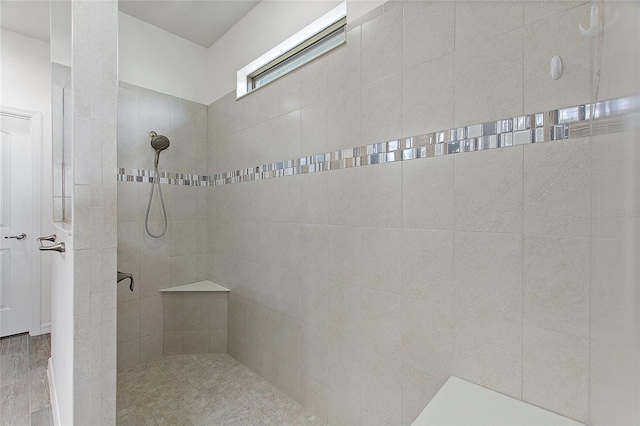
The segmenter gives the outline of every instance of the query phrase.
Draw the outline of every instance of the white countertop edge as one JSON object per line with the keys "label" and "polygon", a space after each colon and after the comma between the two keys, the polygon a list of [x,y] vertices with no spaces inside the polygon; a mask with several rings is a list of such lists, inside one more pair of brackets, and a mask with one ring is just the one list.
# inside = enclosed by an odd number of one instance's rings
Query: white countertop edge
{"label": "white countertop edge", "polygon": [[202,281],[179,286],[167,288],[159,290],[159,292],[229,292],[229,289],[207,280],[206,281]]}
{"label": "white countertop edge", "polygon": [[439,426],[450,425],[534,426],[555,426],[566,425],[577,426],[583,424],[555,413],[466,381],[452,375],[412,424],[412,426],[439,425]]}

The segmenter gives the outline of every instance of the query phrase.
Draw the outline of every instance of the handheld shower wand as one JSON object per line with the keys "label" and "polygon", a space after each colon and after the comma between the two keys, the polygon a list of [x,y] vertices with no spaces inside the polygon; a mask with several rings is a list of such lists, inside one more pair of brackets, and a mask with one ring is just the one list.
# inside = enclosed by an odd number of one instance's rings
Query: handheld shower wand
{"label": "handheld shower wand", "polygon": [[169,139],[165,136],[159,135],[154,131],[150,131],[149,135],[151,139],[151,144],[152,148],[156,151],[155,162],[154,164],[156,169],[158,166],[160,153],[169,147],[170,143]]}
{"label": "handheld shower wand", "polygon": [[[145,218],[145,230],[148,235],[153,238],[160,238],[165,235],[168,227],[168,221],[167,214],[158,172],[158,168],[160,153],[169,147],[170,143],[169,139],[165,136],[159,135],[154,131],[150,131],[149,136],[151,139],[151,146],[156,152],[154,164],[154,172],[155,170],[154,182],[151,187],[151,191]],[[163,231],[159,234],[153,234],[149,228],[149,219],[153,196],[156,185],[157,185],[163,216]]]}

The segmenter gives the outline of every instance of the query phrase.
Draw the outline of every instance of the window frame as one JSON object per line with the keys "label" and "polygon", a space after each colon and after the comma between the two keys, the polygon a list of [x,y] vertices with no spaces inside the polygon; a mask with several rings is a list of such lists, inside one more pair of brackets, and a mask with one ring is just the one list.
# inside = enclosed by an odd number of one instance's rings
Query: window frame
{"label": "window frame", "polygon": [[[300,67],[316,59],[346,43],[346,2],[342,3],[306,27],[260,57],[241,69],[237,73],[237,80],[236,99],[239,99],[278,79]],[[257,86],[255,84],[257,78],[285,69],[282,73]],[[322,48],[322,43],[337,37],[339,41],[328,47]],[[309,57],[297,64],[286,69],[296,58],[304,57],[305,52]]]}

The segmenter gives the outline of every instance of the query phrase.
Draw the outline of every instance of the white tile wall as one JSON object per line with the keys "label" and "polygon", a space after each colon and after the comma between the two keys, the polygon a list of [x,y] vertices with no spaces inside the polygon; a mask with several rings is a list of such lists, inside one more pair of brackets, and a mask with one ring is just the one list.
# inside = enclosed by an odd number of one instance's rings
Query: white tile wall
{"label": "white tile wall", "polygon": [[444,306],[405,297],[402,302],[402,339],[401,354],[403,366],[418,370],[431,376],[446,380],[453,373],[454,361],[454,310],[450,307]]}
{"label": "white tile wall", "polygon": [[579,138],[560,144],[534,144],[525,147],[524,194],[524,233],[532,235],[562,235],[580,237],[587,237],[591,236],[590,219],[591,188],[590,183],[590,151],[588,138]]}
{"label": "white tile wall", "polygon": [[584,422],[588,422],[588,379],[589,343],[588,339],[577,337],[543,329],[525,326],[524,330],[523,353],[523,398],[536,405],[543,406],[553,411],[565,413],[570,417]]}
{"label": "white tile wall", "polygon": [[[361,134],[360,119],[362,107],[362,96],[360,84],[355,84],[338,92],[329,102],[330,107],[328,110],[328,129],[327,133],[328,147],[329,151],[337,150],[354,142],[361,140]],[[343,70],[338,70],[336,74],[340,75]],[[357,71],[349,71],[355,74]]]}
{"label": "white tile wall", "polygon": [[[604,216],[607,209],[637,209],[638,196],[620,191],[637,179],[637,133],[548,143],[340,170],[210,188],[210,278],[229,286],[229,353],[283,388],[301,391],[292,395],[330,424],[410,424],[450,373],[590,424],[637,422],[638,381],[631,379],[638,366],[637,315],[640,309],[635,288],[637,269],[623,270],[639,248],[624,237],[635,236],[637,218]],[[590,43],[577,36],[577,23],[586,23],[590,3],[582,2],[404,2],[389,3],[352,25],[347,46],[276,82],[271,93],[278,102],[279,143],[266,143],[260,150],[277,160],[387,140],[590,101]],[[237,118],[251,103],[228,96],[209,106],[210,174],[241,167],[236,139],[248,126]],[[614,10],[625,11],[621,26],[604,40],[606,58],[626,56],[612,40],[630,32],[639,12],[616,2]],[[286,343],[301,359],[287,378],[279,374],[292,360],[269,342],[285,339],[283,322],[302,336]],[[620,96],[637,93],[637,76],[626,75],[625,85],[601,81],[603,91]],[[556,82],[548,76],[549,61],[556,53],[565,59],[566,74]],[[615,75],[616,70],[606,65],[602,75]]]}
{"label": "white tile wall", "polygon": [[522,325],[518,322],[511,321],[492,316],[482,315],[462,310],[456,310],[454,337],[455,341],[454,356],[454,375],[516,398],[521,398],[522,384]]}
{"label": "white tile wall", "polygon": [[362,208],[361,212],[362,224],[363,227],[386,227],[390,228],[397,227],[401,224],[402,170],[402,164],[398,162],[390,164],[386,164],[382,166],[373,166],[363,168],[361,172],[360,186],[359,190]]}
{"label": "white tile wall", "polygon": [[428,374],[410,367],[403,365],[402,370],[402,425],[410,425],[420,413],[441,387],[444,383],[443,379],[438,379]]}
{"label": "white tile wall", "polygon": [[[116,60],[118,15],[117,2],[72,2],[73,28],[72,48],[74,53],[72,66],[74,131],[73,190],[74,311],[74,424],[115,424],[116,372],[116,293],[114,283],[116,279],[117,213],[116,179],[117,173],[116,163],[117,141],[116,129],[117,109],[117,64]],[[135,244],[131,241],[123,250],[134,252]]]}
{"label": "white tile wall", "polygon": [[301,152],[305,155],[310,155],[317,152],[324,152],[328,150],[327,140],[328,126],[328,103],[325,101],[319,101],[312,104],[308,105],[301,109],[302,117],[302,123],[301,138],[302,136]]}
{"label": "white tile wall", "polygon": [[[616,17],[616,25],[609,25],[609,30],[603,40],[602,51],[602,68],[598,95],[600,99],[623,96],[630,91],[637,93],[640,89],[640,83],[634,70],[638,68],[640,61],[640,53],[638,49],[638,41],[634,34],[640,19],[636,6],[627,2],[611,2],[609,12],[610,24]],[[617,67],[618,61],[624,61],[625,67]]]}
{"label": "white tile wall", "polygon": [[[415,136],[453,127],[454,107],[453,99],[454,87],[454,53],[449,53],[410,68],[406,68],[403,74],[403,82],[413,82],[409,84],[403,84],[402,101],[402,136]],[[449,7],[450,3],[440,2],[445,7]],[[432,43],[424,43],[429,46]]]}
{"label": "white tile wall", "polygon": [[[144,299],[149,300],[148,313],[144,311],[146,306],[141,306],[140,316],[148,314],[151,318],[147,320],[141,320],[141,331],[146,326],[148,336],[154,336],[152,340],[157,341],[158,348],[153,352],[156,356],[172,354],[221,353],[227,353],[227,311],[228,297],[226,293],[165,293],[160,296]],[[142,338],[140,344],[142,352]],[[152,320],[155,315],[158,319]],[[140,358],[144,357],[141,351]]]}
{"label": "white tile wall", "polygon": [[455,212],[455,230],[470,231],[512,233],[522,233],[523,191],[523,154],[522,147],[510,147],[512,148],[493,151],[483,151],[459,155],[455,160],[455,186],[454,190]]}
{"label": "white tile wall", "polygon": [[449,307],[454,307],[453,263],[454,259],[454,243],[452,231],[439,231],[408,229],[404,229],[402,240],[402,273],[401,283],[403,296]]}
{"label": "white tile wall", "polygon": [[585,238],[557,237],[527,236],[524,241],[523,257],[524,261],[523,287],[523,319],[525,323],[582,337],[589,337],[589,286],[590,282],[589,259],[590,241]]}
{"label": "white tile wall", "polygon": [[[162,322],[168,318],[163,313],[163,301],[159,289],[206,279],[208,259],[203,254],[208,252],[208,207],[206,189],[187,186],[162,185],[169,221],[169,227],[165,236],[159,239],[149,238],[144,229],[144,220],[151,185],[119,181],[117,186],[118,196],[118,256],[118,270],[134,273],[135,284],[134,292],[130,292],[127,280],[118,284],[118,368],[123,369],[168,353],[180,353],[184,351],[209,352],[211,340],[215,351],[226,351],[226,333],[213,334],[219,328],[211,328],[209,318],[201,322],[191,317],[187,319],[186,337],[181,324],[178,328]],[[118,88],[118,167],[127,169],[153,169],[154,154],[148,134],[152,130],[169,137],[172,145],[160,155],[160,171],[184,173],[206,173],[208,168],[207,137],[207,112],[205,106],[125,84]],[[157,190],[152,205],[150,228],[154,233],[162,229],[162,217]],[[204,166],[199,158],[204,157]]]}
{"label": "white tile wall", "polygon": [[396,138],[401,134],[402,116],[402,72],[396,72],[362,85],[361,131],[362,144],[366,144],[370,141],[384,141]]}
{"label": "white tile wall", "polygon": [[[140,269],[141,293],[121,298],[121,304],[139,300],[139,313],[158,289],[204,276],[231,288],[228,312],[228,352],[333,424],[410,424],[450,373],[593,425],[638,422],[637,339],[637,269],[620,271],[637,253],[637,218],[604,216],[605,210],[638,208],[638,197],[620,190],[637,180],[637,132],[623,137],[601,137],[531,145],[208,188],[205,196],[176,186],[167,190],[171,214],[170,235],[160,242],[122,232],[122,252],[133,254],[120,265]],[[387,3],[367,21],[350,30],[346,46],[237,102],[231,94],[207,107],[207,174],[280,160],[590,101],[590,44],[577,36],[577,23],[587,23],[588,2],[405,2]],[[197,143],[167,151],[166,165],[200,168],[204,134],[204,111],[152,93],[128,93],[120,99],[124,116],[120,123],[122,139],[145,144],[152,125],[178,139],[192,133]],[[158,354],[210,349],[221,330],[196,330],[205,320],[187,319],[195,325],[187,331],[181,303],[164,300],[163,334],[140,320],[140,337],[121,344],[127,359],[147,359]],[[120,184],[118,219],[123,227],[141,223],[147,189],[141,184]],[[614,3],[622,23],[603,43],[605,58],[628,56],[619,47],[639,17],[633,6]],[[610,82],[621,71],[605,64],[601,92],[619,96],[637,93],[637,76],[624,75],[625,85]],[[554,53],[564,57],[566,74],[556,82],[548,77],[548,63]],[[127,151],[149,169],[153,153],[124,146]],[[181,121],[189,122],[187,130],[174,127]],[[153,343],[155,349],[143,349],[142,341]]]}
{"label": "white tile wall", "polygon": [[401,353],[402,339],[402,300],[400,296],[374,290],[364,289],[361,293],[361,345],[368,350],[375,352],[387,358],[399,361]]}
{"label": "white tile wall", "polygon": [[359,285],[363,287],[379,290],[388,293],[399,295],[401,291],[402,245],[402,230],[398,228],[362,228],[361,241],[361,259],[358,263],[361,268],[358,278]]}
{"label": "white tile wall", "polygon": [[528,25],[538,20],[540,20],[574,7],[587,3],[589,2],[584,0],[553,1],[535,0],[537,1],[528,1],[524,2],[524,24]]}
{"label": "white tile wall", "polygon": [[[581,5],[553,15],[525,26],[524,41],[525,45],[524,68],[524,107],[526,111],[542,110],[546,108],[555,108],[572,105],[589,97],[590,81],[590,44],[588,40],[583,39],[579,32],[571,25],[566,25],[567,22],[583,22],[583,28],[589,20],[591,2]],[[556,55],[560,56],[563,63],[563,75],[559,80],[553,80],[550,76],[549,66],[551,58]]]}
{"label": "white tile wall", "polygon": [[307,377],[303,377],[302,380],[303,385],[301,390],[302,394],[302,398],[306,407],[310,407],[310,411],[313,411],[319,420],[326,423],[328,420],[328,400],[329,394],[326,387],[313,379]]}
{"label": "white tile wall", "polygon": [[456,232],[454,236],[454,273],[455,307],[481,314],[490,315],[513,321],[520,322],[522,318],[523,282],[522,275],[523,243],[521,234],[506,234],[471,232]]}
{"label": "white tile wall", "polygon": [[485,1],[481,2],[467,1],[457,1],[455,4],[455,46],[456,50],[469,45],[489,39],[497,35],[506,33],[523,26],[523,2],[519,1]]}
{"label": "white tile wall", "polygon": [[[362,353],[361,366],[361,402],[362,410],[372,414],[373,418],[389,424],[398,424],[401,420],[401,395],[402,385],[401,366],[400,362],[390,359],[368,350],[364,349]],[[364,420],[369,424],[372,420]]]}
{"label": "white tile wall", "polygon": [[[500,117],[518,116],[523,114],[523,58],[525,54],[522,48],[524,35],[523,28],[519,26],[512,30],[489,38],[480,38],[473,43],[457,47],[455,53],[454,104],[454,126],[462,126],[471,123],[479,123]],[[469,2],[470,4],[483,5],[491,2]],[[501,2],[505,5],[517,5],[519,2]],[[478,20],[486,28],[491,27],[485,22]]]}
{"label": "white tile wall", "polygon": [[640,394],[637,378],[640,373],[639,362],[640,358],[637,349],[629,345],[617,345],[592,339],[590,354],[590,392],[591,396],[590,413],[590,420],[592,424],[604,425],[609,424],[621,425],[637,423],[640,418],[637,402]]}
{"label": "white tile wall", "polygon": [[404,6],[403,35],[403,67],[406,69],[454,52],[454,36],[455,2],[407,1]]}
{"label": "white tile wall", "polygon": [[361,62],[362,84],[366,84],[396,73],[398,67],[402,62],[402,34],[403,30],[402,19],[403,12],[402,8],[396,8],[388,12],[383,14],[363,24],[361,32],[362,42]]}
{"label": "white tile wall", "polygon": [[362,219],[362,210],[361,199],[359,190],[361,177],[363,174],[362,169],[351,169],[337,170],[331,173],[326,177],[322,176],[318,178],[325,182],[327,197],[325,202],[328,213],[328,224],[335,225],[360,226]]}
{"label": "white tile wall", "polygon": [[635,306],[634,302],[639,296],[639,290],[637,286],[627,284],[628,280],[629,268],[625,265],[629,257],[624,241],[619,239],[593,239],[591,245],[591,337],[602,342],[631,346],[637,345],[640,338],[640,324],[629,320],[635,316]]}

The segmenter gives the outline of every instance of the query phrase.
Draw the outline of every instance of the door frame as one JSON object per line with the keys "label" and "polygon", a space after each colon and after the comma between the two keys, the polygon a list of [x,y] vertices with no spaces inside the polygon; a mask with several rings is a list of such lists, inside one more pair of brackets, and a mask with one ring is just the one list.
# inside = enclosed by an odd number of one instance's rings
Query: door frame
{"label": "door frame", "polygon": [[10,115],[29,120],[30,124],[31,150],[31,165],[32,169],[31,178],[31,200],[30,204],[31,214],[31,221],[28,232],[32,258],[30,277],[30,326],[29,335],[38,335],[42,333],[41,314],[41,287],[40,254],[35,239],[40,236],[41,227],[42,167],[43,135],[42,112],[33,111],[0,105],[0,115]]}

